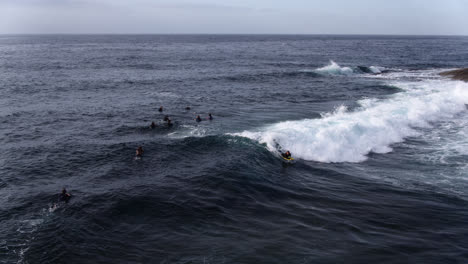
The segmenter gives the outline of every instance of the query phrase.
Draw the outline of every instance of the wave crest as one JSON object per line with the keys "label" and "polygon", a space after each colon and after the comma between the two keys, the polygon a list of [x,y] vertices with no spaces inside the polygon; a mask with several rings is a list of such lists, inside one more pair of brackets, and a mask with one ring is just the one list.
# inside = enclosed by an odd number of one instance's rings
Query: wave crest
{"label": "wave crest", "polygon": [[342,75],[363,74],[363,73],[370,74],[379,74],[385,71],[385,67],[371,66],[367,67],[367,66],[345,67],[343,67],[338,64],[332,60],[331,59],[329,64],[323,67],[315,69],[314,72],[323,75]]}

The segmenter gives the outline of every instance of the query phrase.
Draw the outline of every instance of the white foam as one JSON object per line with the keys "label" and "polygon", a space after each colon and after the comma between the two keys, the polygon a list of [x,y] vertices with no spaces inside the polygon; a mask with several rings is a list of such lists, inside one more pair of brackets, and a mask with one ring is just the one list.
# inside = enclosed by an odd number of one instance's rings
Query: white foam
{"label": "white foam", "polygon": [[342,67],[336,63],[334,61],[330,60],[330,64],[326,66],[316,69],[315,72],[320,74],[335,75],[349,75],[353,74],[353,70],[349,67]]}
{"label": "white foam", "polygon": [[310,119],[282,122],[265,127],[256,131],[245,131],[236,135],[250,138],[266,144],[269,150],[276,152],[278,148],[290,150],[294,156],[301,159],[325,162],[360,162],[366,160],[366,155],[371,152],[380,153],[386,153],[392,151],[391,144],[403,141],[405,138],[419,135],[418,128],[431,127],[431,122],[452,118],[455,114],[466,110],[465,104],[468,103],[468,84],[461,82],[441,80],[395,82],[390,84],[402,88],[403,92],[392,95],[386,99],[367,99],[357,102],[362,106],[351,113],[344,107],[338,107],[334,112],[322,115],[321,119]]}
{"label": "white foam", "polygon": [[[444,71],[444,69],[419,70],[413,70],[411,71],[393,68],[392,67],[391,72],[373,75],[363,75],[363,77],[370,78],[389,80],[394,80],[417,81],[424,81],[433,79],[441,79],[440,72]],[[381,71],[388,69],[386,68],[374,66],[369,67],[369,69],[374,72],[373,67],[375,67]]]}
{"label": "white foam", "polygon": [[374,66],[370,66],[369,68],[372,73],[377,74],[381,73],[384,68],[382,67]]}

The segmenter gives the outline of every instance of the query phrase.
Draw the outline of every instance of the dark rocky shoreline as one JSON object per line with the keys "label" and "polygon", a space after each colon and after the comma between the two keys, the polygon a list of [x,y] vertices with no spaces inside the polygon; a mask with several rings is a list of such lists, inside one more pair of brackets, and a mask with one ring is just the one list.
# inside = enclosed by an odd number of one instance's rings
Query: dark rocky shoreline
{"label": "dark rocky shoreline", "polygon": [[445,76],[447,76],[453,79],[453,80],[457,80],[468,81],[468,68],[465,68],[461,69],[454,70],[442,72],[441,71],[440,75]]}

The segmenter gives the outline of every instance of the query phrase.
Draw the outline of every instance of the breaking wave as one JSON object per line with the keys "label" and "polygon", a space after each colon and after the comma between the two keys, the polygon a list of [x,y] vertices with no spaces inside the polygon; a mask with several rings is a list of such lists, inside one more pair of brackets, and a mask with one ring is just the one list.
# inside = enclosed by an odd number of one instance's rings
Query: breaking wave
{"label": "breaking wave", "polygon": [[376,66],[365,67],[367,66],[347,67],[345,66],[343,67],[331,60],[329,64],[323,67],[314,70],[314,72],[323,75],[345,75],[360,74],[364,73],[373,74],[379,74],[385,71],[385,68]]}
{"label": "breaking wave", "polygon": [[349,67],[342,67],[333,61],[330,61],[330,64],[326,66],[317,69],[314,71],[321,74],[334,75],[349,75],[354,73],[353,69]]}
{"label": "breaking wave", "polygon": [[[289,149],[295,157],[306,160],[325,162],[362,162],[370,152],[379,153],[387,153],[392,151],[391,144],[401,142],[406,138],[419,135],[418,128],[430,127],[432,122],[451,118],[457,113],[466,110],[465,104],[468,103],[468,83],[443,80],[430,80],[422,82],[398,82],[391,84],[400,88],[405,92],[395,94],[385,99],[365,99],[358,102],[360,106],[354,111],[350,112],[343,106],[338,107],[334,112],[325,114],[320,119],[308,119],[282,122],[265,127],[257,131],[245,131],[235,135],[249,138],[266,144],[269,150],[276,153],[280,150]],[[348,68],[340,68],[341,72],[349,72]],[[326,69],[336,68],[334,66]]]}

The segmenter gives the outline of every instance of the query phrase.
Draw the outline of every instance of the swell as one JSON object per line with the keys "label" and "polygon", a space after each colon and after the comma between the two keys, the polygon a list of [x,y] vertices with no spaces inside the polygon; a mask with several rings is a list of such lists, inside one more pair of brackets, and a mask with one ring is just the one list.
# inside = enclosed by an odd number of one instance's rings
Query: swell
{"label": "swell", "polygon": [[[400,254],[399,245],[411,247],[417,240],[437,241],[438,232],[449,234],[457,244],[463,244],[463,235],[455,232],[463,225],[466,215],[457,213],[457,209],[466,205],[464,201],[451,197],[411,192],[362,180],[343,173],[334,172],[333,167],[321,169],[302,163],[281,169],[281,161],[256,142],[242,137],[222,135],[189,138],[168,141],[143,141],[146,150],[142,160],[133,161],[134,143],[84,146],[80,149],[95,150],[82,153],[63,153],[63,163],[79,165],[81,170],[65,177],[55,174],[52,178],[60,184],[65,184],[74,195],[69,204],[58,209],[46,217],[24,217],[24,210],[39,212],[52,197],[54,184],[35,194],[28,193],[18,200],[18,206],[10,208],[18,217],[26,226],[35,225],[30,234],[23,236],[15,234],[15,238],[22,241],[18,249],[24,249],[20,259],[29,262],[64,262],[92,256],[94,260],[104,263],[115,261],[134,262],[199,260],[200,254],[214,260],[223,260],[217,252],[244,252],[246,244],[259,252],[272,244],[283,244],[281,252],[273,255],[263,252],[262,257],[270,261],[300,258],[297,248],[313,248],[332,253],[337,244],[343,251],[346,247],[342,243],[357,243],[361,251],[371,250],[369,245],[378,244],[391,249],[383,255],[388,257]],[[248,260],[241,255],[230,254],[226,260]],[[428,242],[432,246],[440,246],[445,250],[451,247],[443,242]],[[56,162],[58,155],[45,161],[45,165]],[[417,199],[411,204],[404,203],[409,196]],[[57,149],[45,149],[46,153],[57,153]],[[430,232],[424,231],[427,227],[438,231]],[[15,242],[8,238],[7,243],[12,246]],[[216,252],[206,251],[207,247],[214,248]],[[424,207],[429,200],[431,208]],[[36,201],[32,207],[30,200]],[[394,235],[397,228],[399,235]],[[10,226],[18,226],[21,222]]]}
{"label": "swell", "polygon": [[226,76],[212,77],[209,79],[216,80],[223,80],[234,82],[262,82],[268,79],[282,79],[302,77],[305,78],[315,78],[321,76],[318,74],[313,72],[297,70],[290,71],[279,71],[269,72],[253,73],[239,74],[230,76]]}
{"label": "swell", "polygon": [[[399,249],[418,251],[413,256],[427,252],[432,247],[434,255],[454,251],[449,242],[435,239],[442,231],[457,245],[463,245],[464,235],[458,228],[463,228],[467,214],[456,210],[467,205],[464,201],[451,197],[412,192],[359,180],[328,170],[290,167],[290,171],[295,177],[289,177],[272,168],[266,176],[250,170],[263,162],[269,162],[268,153],[250,140],[226,136],[185,139],[173,145],[181,150],[196,149],[202,155],[204,146],[213,146],[209,151],[219,152],[231,140],[237,140],[232,147],[238,158],[200,168],[201,175],[166,175],[164,179],[153,177],[143,181],[127,181],[126,185],[80,195],[65,208],[55,212],[56,217],[52,221],[41,226],[25,255],[27,261],[34,260],[64,262],[68,258],[75,259],[89,255],[105,263],[118,259],[125,262],[140,261],[144,262],[189,259],[202,255],[216,260],[219,256],[216,252],[246,252],[244,246],[254,247],[257,251],[274,244],[285,242],[280,254],[270,255],[263,251],[264,258],[285,260],[298,257],[297,246],[304,249],[313,248],[331,253],[338,247],[345,251],[347,243],[358,243],[357,250],[364,252],[371,251],[374,245],[384,246],[388,251],[381,256],[388,258],[403,254]],[[231,254],[225,258],[232,261],[244,258]],[[257,147],[261,153],[257,164],[254,158]],[[416,241],[425,241],[424,245],[414,247]],[[216,248],[215,252],[205,251],[206,247]],[[408,197],[413,198],[412,203],[407,203]],[[240,244],[237,240],[247,241]]]}

